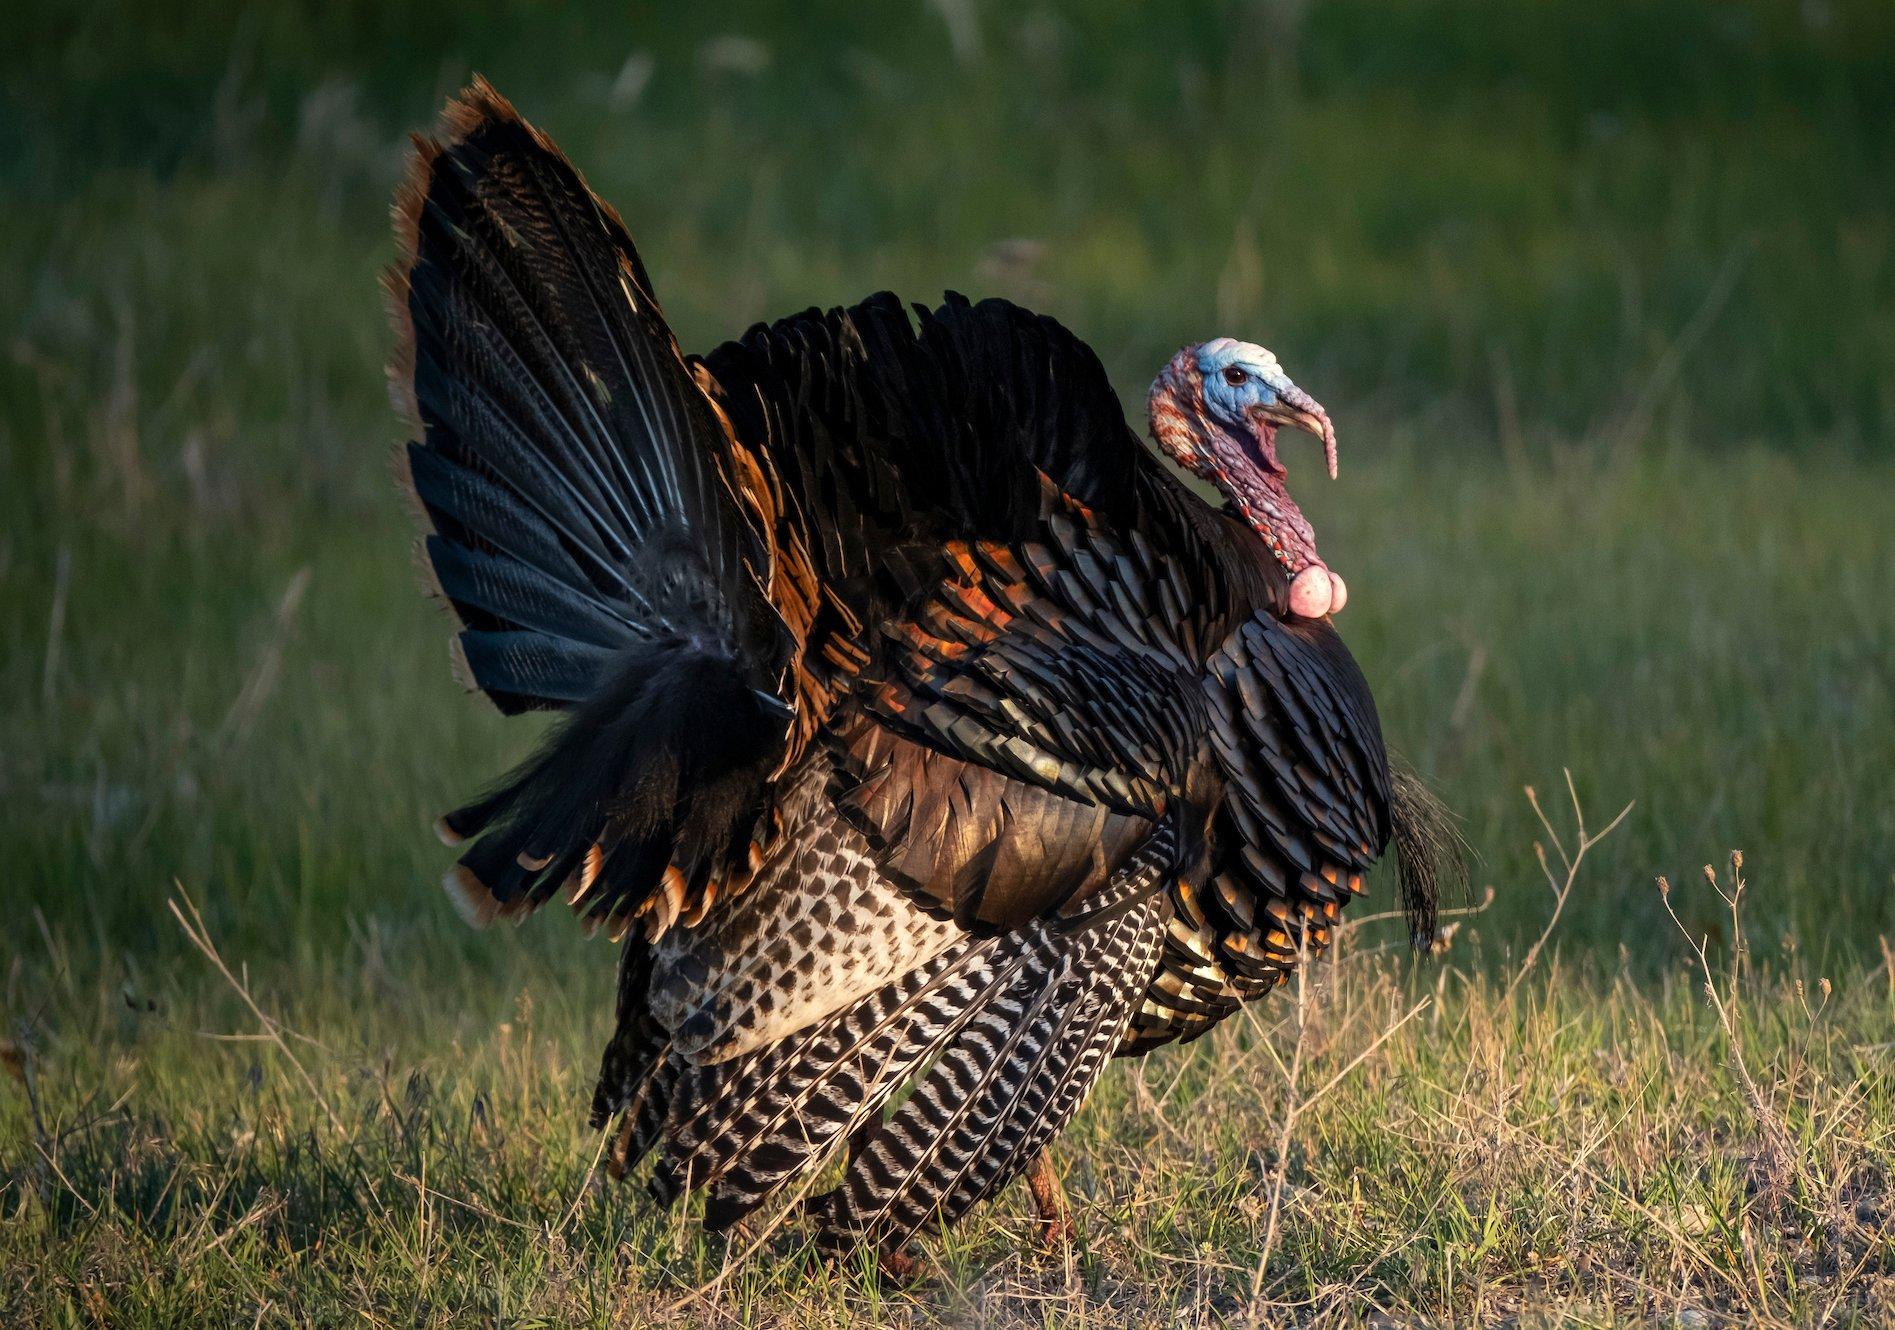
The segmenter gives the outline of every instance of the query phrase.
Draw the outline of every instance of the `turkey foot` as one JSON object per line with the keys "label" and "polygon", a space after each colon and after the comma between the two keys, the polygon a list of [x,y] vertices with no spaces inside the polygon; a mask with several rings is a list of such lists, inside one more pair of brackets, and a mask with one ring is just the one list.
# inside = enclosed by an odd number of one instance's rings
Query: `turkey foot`
{"label": "turkey foot", "polygon": [[918,1258],[901,1249],[882,1248],[878,1254],[878,1267],[883,1277],[901,1284],[909,1284],[917,1281],[924,1275],[925,1269],[923,1262]]}
{"label": "turkey foot", "polygon": [[1050,1249],[1071,1241],[1074,1236],[1074,1227],[1069,1215],[1062,1187],[1052,1167],[1049,1150],[1042,1148],[1025,1176],[1040,1228],[1041,1243]]}

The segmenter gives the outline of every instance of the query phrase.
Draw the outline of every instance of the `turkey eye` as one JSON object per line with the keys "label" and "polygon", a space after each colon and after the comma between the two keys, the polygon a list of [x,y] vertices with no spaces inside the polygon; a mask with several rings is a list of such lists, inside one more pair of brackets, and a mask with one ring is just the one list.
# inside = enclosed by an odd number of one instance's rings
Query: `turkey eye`
{"label": "turkey eye", "polygon": [[1247,382],[1248,376],[1244,370],[1235,366],[1224,369],[1223,374],[1225,382],[1232,386],[1240,386]]}

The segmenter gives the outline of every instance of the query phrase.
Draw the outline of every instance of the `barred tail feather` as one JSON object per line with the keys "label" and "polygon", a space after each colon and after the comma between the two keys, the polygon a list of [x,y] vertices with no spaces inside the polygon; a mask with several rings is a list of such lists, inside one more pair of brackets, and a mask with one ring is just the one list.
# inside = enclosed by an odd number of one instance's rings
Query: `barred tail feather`
{"label": "barred tail feather", "polygon": [[713,1068],[702,1069],[692,1097],[701,1110],[673,1128],[668,1152],[654,1176],[654,1194],[665,1201],[691,1188],[710,1187],[705,1220],[713,1228],[725,1227],[764,1203],[808,1162],[815,1161],[870,1117],[976,1012],[995,985],[1014,975],[1019,956],[999,953],[996,940],[969,938],[798,1036],[761,1051],[717,1086]]}
{"label": "barred tail feather", "polygon": [[691,1129],[680,1133],[680,1156],[666,1165],[669,1180],[693,1176],[694,1185],[709,1186],[704,1221],[713,1229],[725,1228],[770,1199],[781,1187],[877,1113],[965,1017],[969,989],[978,990],[986,973],[980,945],[922,967],[878,1000],[863,1002],[839,1028],[804,1045],[795,1060],[751,1097],[743,1114],[709,1142]]}

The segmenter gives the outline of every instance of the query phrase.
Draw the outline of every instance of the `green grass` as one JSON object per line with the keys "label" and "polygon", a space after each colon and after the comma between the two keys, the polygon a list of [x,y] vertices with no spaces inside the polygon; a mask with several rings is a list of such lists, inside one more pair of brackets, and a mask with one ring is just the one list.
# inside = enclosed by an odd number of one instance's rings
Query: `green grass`
{"label": "green grass", "polygon": [[[1426,961],[1359,947],[1355,931],[1312,983],[1193,1046],[1115,1068],[1059,1151],[1081,1229],[1073,1247],[1039,1255],[1019,1199],[1005,1198],[935,1245],[928,1283],[894,1288],[863,1268],[818,1268],[792,1228],[721,1242],[594,1175],[598,1147],[572,1124],[607,1010],[600,970],[520,956],[471,976],[442,972],[382,924],[370,921],[316,979],[300,965],[250,977],[262,1021],[231,983],[128,985],[63,967],[38,999],[45,1038],[22,1063],[34,1105],[9,1105],[7,1125],[23,1138],[8,1186],[0,1274],[15,1324],[715,1325],[1104,1325],[1297,1323],[1646,1323],[1713,1314],[1753,1324],[1883,1324],[1895,1287],[1891,1171],[1895,1084],[1886,1042],[1895,996],[1887,971],[1820,978],[1804,964],[1711,955],[1700,966],[1681,932],[1666,947],[1680,963],[1654,983],[1546,958],[1516,983],[1455,947]],[[1680,904],[1723,906],[1699,878],[1674,890]]]}
{"label": "green grass", "polygon": [[[1353,3],[1215,8],[898,6],[682,17],[638,7],[117,6],[27,3],[0,80],[0,633],[0,965],[10,1080],[0,1085],[0,1324],[832,1322],[834,1318],[1140,1325],[1242,1320],[1255,1299],[1299,1320],[1627,1320],[1699,1309],[1778,1321],[1875,1320],[1890,1298],[1891,988],[1883,937],[1895,933],[1895,145],[1895,31],[1886,5]],[[871,291],[1007,293],[1060,313],[1100,348],[1129,402],[1176,344],[1226,331],[1266,342],[1342,422],[1342,480],[1292,454],[1292,479],[1353,599],[1340,623],[1375,687],[1388,733],[1464,816],[1480,899],[1444,958],[1404,959],[1368,924],[1304,1010],[1275,1001],[1201,1045],[1116,1070],[1061,1149],[1086,1237],[1071,1258],[1021,1258],[1012,1199],[938,1248],[943,1281],[915,1291],[809,1273],[793,1245],[718,1276],[724,1250],[622,1188],[585,1185],[596,1142],[577,1126],[609,1008],[611,953],[552,918],[492,936],[465,932],[430,885],[445,865],[426,823],[531,744],[448,681],[445,622],[420,597],[386,460],[399,432],[380,385],[386,342],[374,285],[401,142],[476,67],[556,135],[632,224],[685,343],[702,347],[757,317]],[[1540,960],[1507,992],[1551,911],[1526,784],[1559,819],[1566,769],[1593,818],[1634,807],[1587,859]],[[1735,932],[1699,867],[1745,850],[1747,965],[1727,1027],[1705,997],[1685,935],[1706,936],[1721,981]],[[166,908],[187,894],[288,1045],[222,1040],[259,1024]],[[1281,1135],[1284,1118],[1421,998],[1429,1002]]]}

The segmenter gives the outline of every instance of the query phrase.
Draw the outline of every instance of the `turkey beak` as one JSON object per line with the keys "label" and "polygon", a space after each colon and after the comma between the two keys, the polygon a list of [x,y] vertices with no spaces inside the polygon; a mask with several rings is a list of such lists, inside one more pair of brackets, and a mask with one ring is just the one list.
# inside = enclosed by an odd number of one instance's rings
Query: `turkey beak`
{"label": "turkey beak", "polygon": [[1336,433],[1325,409],[1314,399],[1288,379],[1284,378],[1269,384],[1275,399],[1261,411],[1262,418],[1275,425],[1290,427],[1306,431],[1322,440],[1329,477],[1335,479],[1338,473],[1338,455]]}

